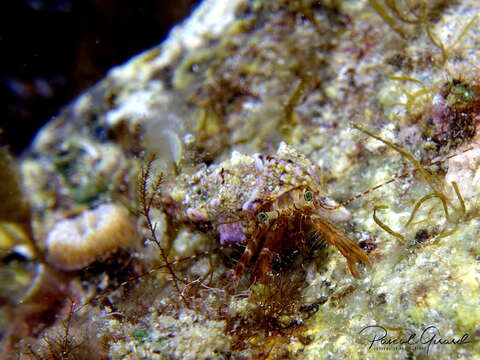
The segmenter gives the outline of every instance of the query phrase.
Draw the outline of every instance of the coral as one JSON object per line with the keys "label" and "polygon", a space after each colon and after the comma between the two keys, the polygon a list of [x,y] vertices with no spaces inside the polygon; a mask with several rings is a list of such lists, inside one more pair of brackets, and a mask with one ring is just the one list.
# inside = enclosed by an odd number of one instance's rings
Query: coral
{"label": "coral", "polygon": [[131,217],[123,207],[113,204],[102,204],[94,209],[84,211],[74,218],[61,220],[56,223],[53,228],[49,231],[45,242],[48,250],[48,261],[62,270],[78,270],[96,261],[100,261],[111,255],[116,250],[135,247],[138,243],[139,236]]}

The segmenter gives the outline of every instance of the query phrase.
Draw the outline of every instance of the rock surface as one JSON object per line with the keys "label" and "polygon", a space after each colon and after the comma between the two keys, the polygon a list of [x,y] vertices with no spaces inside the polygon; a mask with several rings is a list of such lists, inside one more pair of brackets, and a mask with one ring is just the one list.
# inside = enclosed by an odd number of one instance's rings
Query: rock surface
{"label": "rock surface", "polygon": [[[364,269],[361,281],[351,277],[341,255],[327,249],[302,264],[295,259],[280,267],[279,283],[264,286],[256,285],[233,294],[220,284],[225,268],[220,261],[205,258],[179,265],[189,303],[182,305],[168,275],[160,270],[138,284],[136,294],[150,294],[139,300],[113,293],[110,306],[89,305],[97,320],[90,318],[107,348],[105,358],[221,358],[370,359],[441,358],[470,359],[480,356],[480,288],[478,237],[478,126],[480,110],[479,59],[479,2],[472,0],[452,1],[282,1],[204,1],[187,22],[174,29],[165,43],[112,70],[104,80],[73,102],[41,132],[21,164],[40,248],[53,223],[81,210],[112,200],[131,208],[137,207],[137,177],[144,153],[158,153],[154,171],[165,173],[162,195],[151,212],[157,236],[172,258],[191,255],[211,248],[217,240],[211,231],[187,220],[168,220],[184,210],[184,192],[173,191],[176,177],[194,177],[199,170],[231,158],[231,152],[273,154],[281,141],[286,141],[321,170],[326,194],[337,201],[347,203],[352,219],[336,224],[369,254],[373,267]],[[148,240],[143,249],[131,255],[145,267],[163,265],[159,250]],[[403,152],[354,128],[355,124],[401,147]],[[349,202],[350,198],[396,176],[397,180]],[[102,287],[89,274],[88,281],[93,293]],[[386,332],[385,343],[371,340]],[[145,228],[144,219],[138,216],[138,228]],[[208,281],[212,260],[215,267]]]}

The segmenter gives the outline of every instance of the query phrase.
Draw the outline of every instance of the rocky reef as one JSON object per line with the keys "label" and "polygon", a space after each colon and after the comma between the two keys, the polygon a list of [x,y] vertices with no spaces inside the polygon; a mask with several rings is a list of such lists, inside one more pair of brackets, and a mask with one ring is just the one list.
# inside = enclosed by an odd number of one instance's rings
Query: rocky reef
{"label": "rocky reef", "polygon": [[[205,0],[185,23],[174,28],[166,42],[111,70],[107,77],[68,106],[40,132],[26,155],[18,161],[23,187],[22,203],[28,200],[29,216],[1,219],[2,273],[21,280],[14,292],[2,285],[0,320],[4,358],[135,359],[470,359],[480,357],[480,255],[476,245],[479,232],[479,125],[480,115],[479,2],[472,0],[445,1],[375,0],[338,1],[334,0],[229,1]],[[330,217],[336,229],[368,255],[370,266],[359,265],[360,280],[353,277],[341,253],[325,245],[325,233],[309,227],[307,216],[327,216],[331,208],[339,213]],[[261,283],[230,274],[245,255],[245,247],[277,246],[268,266],[269,280]],[[6,229],[24,224],[27,217],[31,228],[20,235]],[[273,161],[286,152],[289,160]],[[314,200],[315,212],[304,204]],[[74,238],[92,240],[84,246]],[[256,252],[251,263],[265,256]],[[18,258],[20,243],[26,255]]]}

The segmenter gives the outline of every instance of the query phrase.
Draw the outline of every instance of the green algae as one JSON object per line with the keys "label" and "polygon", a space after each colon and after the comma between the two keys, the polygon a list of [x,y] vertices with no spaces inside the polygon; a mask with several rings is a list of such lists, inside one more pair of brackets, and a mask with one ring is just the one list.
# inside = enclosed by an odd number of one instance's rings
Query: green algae
{"label": "green algae", "polygon": [[70,193],[74,201],[80,205],[91,205],[95,203],[101,203],[106,197],[109,184],[105,179],[97,178],[93,178],[93,179],[80,186],[70,188]]}

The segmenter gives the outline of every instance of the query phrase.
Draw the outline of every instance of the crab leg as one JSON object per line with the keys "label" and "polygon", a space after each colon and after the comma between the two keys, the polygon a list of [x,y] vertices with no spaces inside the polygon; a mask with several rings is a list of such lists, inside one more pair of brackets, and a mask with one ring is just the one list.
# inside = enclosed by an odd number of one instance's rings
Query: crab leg
{"label": "crab leg", "polygon": [[243,253],[241,257],[237,263],[234,270],[234,278],[239,279],[244,273],[246,268],[250,262],[253,256],[256,254],[261,242],[264,237],[265,233],[269,230],[270,226],[266,228],[260,229],[254,233],[251,239],[247,243]]}
{"label": "crab leg", "polygon": [[307,216],[303,214],[302,213],[299,217],[299,230],[293,234],[294,236],[296,246],[300,251],[303,255],[307,255],[309,251],[305,238],[304,226],[307,218]]}
{"label": "crab leg", "polygon": [[252,283],[258,280],[263,284],[267,284],[272,275],[271,272],[271,263],[275,255],[278,254],[282,246],[282,242],[285,236],[285,231],[283,224],[276,223],[273,229],[266,234],[266,238],[264,243],[262,247],[255,265],[255,267],[251,274],[250,281]]}
{"label": "crab leg", "polygon": [[327,242],[335,246],[347,260],[347,263],[351,273],[355,278],[359,279],[360,275],[356,265],[356,261],[360,261],[366,265],[370,265],[370,260],[367,254],[355,243],[344,235],[340,230],[327,220],[324,217],[310,217],[310,221],[315,230],[318,231]]}

